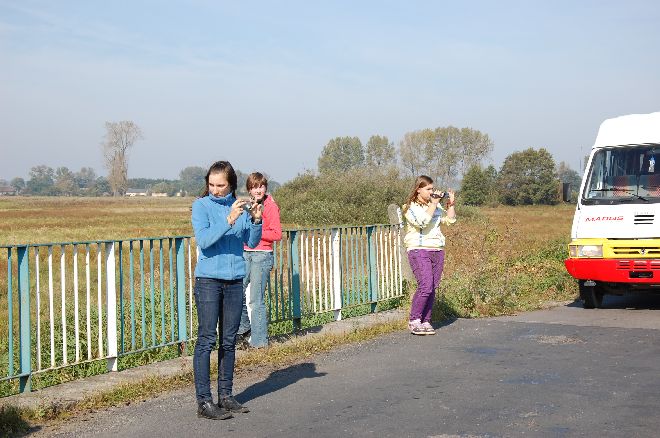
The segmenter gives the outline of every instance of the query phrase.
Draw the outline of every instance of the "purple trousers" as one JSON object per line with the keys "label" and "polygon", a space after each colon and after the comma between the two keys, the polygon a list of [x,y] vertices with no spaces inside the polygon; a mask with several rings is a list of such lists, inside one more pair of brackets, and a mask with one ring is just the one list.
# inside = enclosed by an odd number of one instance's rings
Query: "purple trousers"
{"label": "purple trousers", "polygon": [[417,288],[412,300],[410,315],[410,321],[419,319],[423,322],[430,322],[432,309],[435,297],[435,291],[440,282],[444,264],[444,250],[434,251],[418,249],[416,250],[411,250],[407,252],[410,266],[417,282]]}

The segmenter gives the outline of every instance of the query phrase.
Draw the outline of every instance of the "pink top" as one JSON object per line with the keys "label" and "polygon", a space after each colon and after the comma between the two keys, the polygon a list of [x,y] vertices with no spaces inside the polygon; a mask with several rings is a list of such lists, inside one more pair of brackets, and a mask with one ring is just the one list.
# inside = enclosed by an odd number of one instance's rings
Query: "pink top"
{"label": "pink top", "polygon": [[259,244],[254,248],[249,248],[248,246],[244,246],[244,251],[273,251],[273,242],[281,240],[282,236],[282,230],[280,220],[280,212],[278,206],[270,194],[267,194],[263,204],[264,209],[262,216],[262,235]]}

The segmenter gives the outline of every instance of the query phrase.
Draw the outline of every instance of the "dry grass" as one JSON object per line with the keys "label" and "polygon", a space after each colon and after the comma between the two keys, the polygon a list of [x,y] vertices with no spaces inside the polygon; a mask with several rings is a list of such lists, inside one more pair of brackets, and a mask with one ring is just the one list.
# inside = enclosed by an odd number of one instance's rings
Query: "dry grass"
{"label": "dry grass", "polygon": [[470,209],[470,217],[465,220],[458,209],[458,220],[454,225],[442,228],[447,240],[447,273],[468,272],[480,269],[493,257],[509,261],[545,249],[550,244],[559,240],[568,242],[573,215],[574,207],[569,205],[552,206],[506,207]]}
{"label": "dry grass", "polygon": [[505,247],[507,251],[518,250],[522,248],[541,248],[550,241],[561,239],[568,240],[574,212],[576,206],[568,204],[563,204],[558,206],[538,206],[514,207],[482,208],[481,212],[489,219],[498,230],[505,230],[510,237],[509,244]]}
{"label": "dry grass", "polygon": [[[0,245],[138,238],[192,234],[190,219],[190,208],[195,198],[76,198],[54,197],[0,197]],[[516,253],[521,247],[536,248],[551,240],[568,237],[574,210],[572,205],[554,206],[500,207],[483,207],[474,214],[484,216],[500,234],[512,236],[500,250]],[[453,226],[445,229],[448,240],[448,250],[455,254],[462,247],[467,235],[474,227],[473,221],[463,220],[460,206],[458,212],[460,220]]]}
{"label": "dry grass", "polygon": [[444,229],[447,239],[447,255],[441,290],[445,296],[445,308],[438,308],[436,317],[450,316],[472,317],[508,314],[541,307],[545,301],[562,301],[576,298],[576,284],[567,273],[563,265],[569,239],[574,207],[569,205],[553,206],[505,207],[476,209],[464,208],[462,212],[458,209],[459,219],[456,224]]}
{"label": "dry grass", "polygon": [[190,209],[194,198],[77,198],[55,197],[9,197],[0,199],[0,245],[121,239],[182,235],[191,235]]}

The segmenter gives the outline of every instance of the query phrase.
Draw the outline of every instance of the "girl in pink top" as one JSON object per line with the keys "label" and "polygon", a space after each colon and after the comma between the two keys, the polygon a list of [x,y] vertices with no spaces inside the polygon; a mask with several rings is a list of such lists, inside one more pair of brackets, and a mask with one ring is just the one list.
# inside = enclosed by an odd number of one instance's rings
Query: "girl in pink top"
{"label": "girl in pink top", "polygon": [[[268,183],[267,178],[259,172],[254,172],[249,175],[246,182],[246,187],[253,201],[257,203],[263,204],[262,223],[262,235],[259,244],[253,248],[245,246],[243,255],[246,263],[246,275],[243,281],[243,286],[245,294],[242,317],[238,333],[244,339],[249,335],[249,342],[252,347],[264,347],[268,345],[268,320],[265,303],[265,289],[274,263],[273,242],[281,240],[282,234],[279,208],[270,194],[267,193]],[[248,316],[247,302],[250,306],[250,311]]]}

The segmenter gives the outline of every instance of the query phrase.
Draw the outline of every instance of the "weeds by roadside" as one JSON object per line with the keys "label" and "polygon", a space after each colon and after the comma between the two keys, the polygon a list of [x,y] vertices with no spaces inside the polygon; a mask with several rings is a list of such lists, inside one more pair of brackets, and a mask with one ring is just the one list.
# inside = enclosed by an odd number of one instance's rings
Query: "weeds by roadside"
{"label": "weeds by roadside", "polygon": [[439,305],[434,308],[433,320],[439,320],[449,317],[481,317],[502,315],[541,308],[546,301],[565,301],[577,297],[577,284],[566,271],[563,262],[566,252],[572,215],[570,206],[553,207],[503,208],[493,209],[469,210],[469,219],[457,222],[455,226],[444,229],[448,241],[445,269],[439,292]]}

